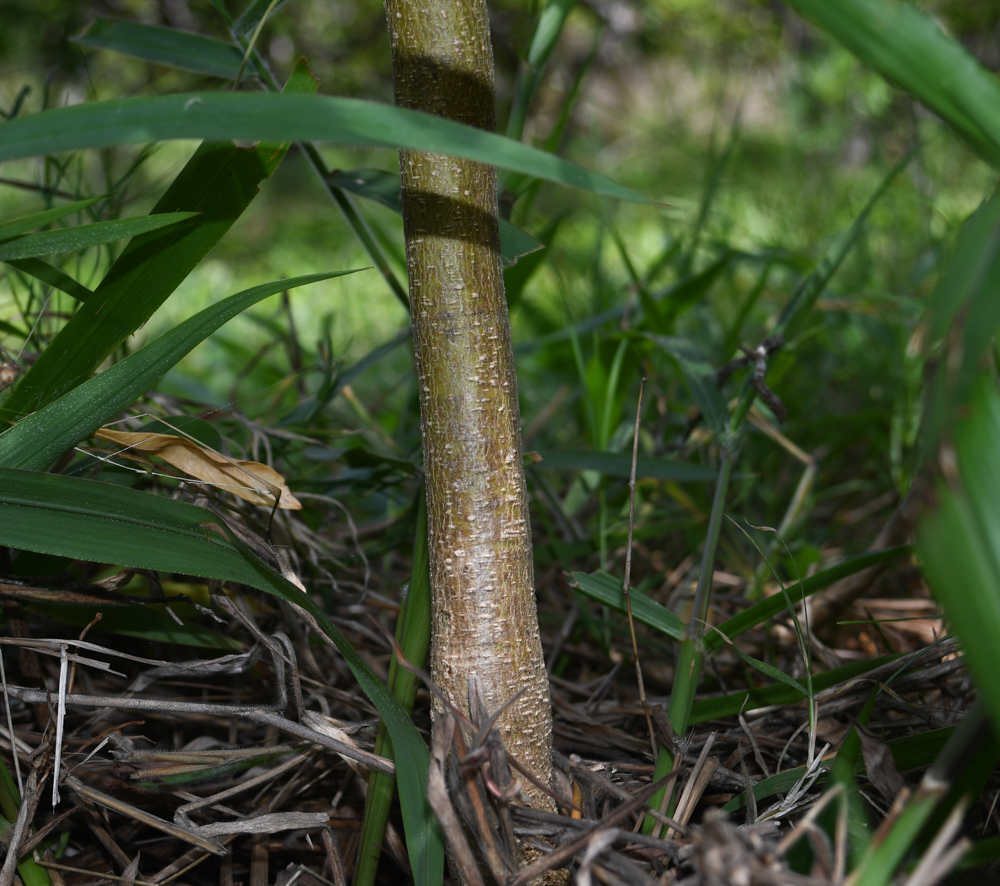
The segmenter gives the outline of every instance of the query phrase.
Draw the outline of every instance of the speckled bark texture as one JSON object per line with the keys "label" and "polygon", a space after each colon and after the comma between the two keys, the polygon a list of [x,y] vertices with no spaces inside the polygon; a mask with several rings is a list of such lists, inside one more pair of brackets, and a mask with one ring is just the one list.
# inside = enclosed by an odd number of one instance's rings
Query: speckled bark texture
{"label": "speckled bark texture", "polygon": [[[498,726],[509,750],[546,784],[551,778],[551,704],[538,629],[527,500],[521,451],[518,396],[501,265],[497,219],[497,177],[495,168],[434,154],[401,151],[400,160],[412,322],[420,395],[427,492],[433,609],[432,678],[461,710],[468,711],[467,676],[474,671],[482,681],[488,706],[493,711],[524,688],[522,697],[503,715]],[[490,130],[494,128],[493,61],[485,3],[480,0],[387,0],[386,9],[392,46],[396,103]]]}

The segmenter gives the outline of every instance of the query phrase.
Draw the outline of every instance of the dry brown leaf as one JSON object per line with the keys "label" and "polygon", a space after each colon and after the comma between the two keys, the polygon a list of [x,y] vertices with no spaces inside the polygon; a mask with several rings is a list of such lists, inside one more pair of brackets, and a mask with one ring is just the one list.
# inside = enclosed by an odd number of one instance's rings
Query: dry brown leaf
{"label": "dry brown leaf", "polygon": [[254,504],[272,508],[277,496],[279,508],[299,510],[302,506],[289,490],[281,474],[264,464],[252,461],[235,460],[202,446],[187,438],[168,434],[115,431],[100,428],[93,436],[133,451],[156,456],[192,477],[218,487]]}

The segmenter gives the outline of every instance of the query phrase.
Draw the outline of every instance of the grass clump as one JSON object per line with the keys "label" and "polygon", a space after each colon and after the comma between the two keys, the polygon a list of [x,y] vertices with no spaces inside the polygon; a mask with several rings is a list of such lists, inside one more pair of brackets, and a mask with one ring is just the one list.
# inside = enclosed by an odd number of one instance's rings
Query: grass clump
{"label": "grass clump", "polygon": [[[546,245],[507,266],[534,523],[536,583],[555,708],[558,816],[511,805],[485,711],[440,777],[484,863],[518,857],[519,843],[544,837],[545,865],[621,883],[665,877],[712,883],[723,847],[726,879],[936,883],[958,865],[989,865],[997,853],[989,809],[1000,707],[991,678],[997,633],[996,374],[997,88],[989,73],[921,12],[898,3],[792,2],[821,27],[754,9],[734,34],[705,12],[690,11],[707,51],[731,57],[728,78],[658,49],[676,10],[656,3],[631,25],[562,4],[553,34],[504,8],[494,21],[502,102],[509,101],[512,134],[574,158],[669,206],[612,201],[534,181],[505,146],[486,145],[505,172],[510,222]],[[308,144],[205,142],[193,152],[113,146],[67,154],[54,94],[21,95],[7,75],[0,152],[5,160],[2,200],[0,510],[8,708],[0,811],[16,832],[18,875],[33,886],[103,871],[159,883],[190,863],[189,878],[243,880],[270,862],[318,879],[440,882],[445,835],[423,801],[437,751],[425,742],[431,689],[405,668],[389,637],[419,669],[428,637],[419,417],[408,336],[400,233],[387,154]],[[135,93],[217,91],[219,72],[167,70],[136,31],[90,30],[99,78]],[[301,10],[270,20],[247,56],[246,93],[317,91],[308,70],[285,59],[285,41],[317,43]],[[359,35],[345,93],[387,98],[366,23],[352,22]],[[95,431],[178,435],[189,459],[171,462]],[[225,13],[203,30],[242,57],[254,28]],[[334,24],[317,68],[348,57],[347,23]],[[405,121],[384,117],[365,136],[390,145]],[[205,479],[214,452],[233,470],[226,482]],[[358,194],[335,169],[388,188]],[[640,377],[647,377],[641,425],[635,419]],[[518,40],[533,70],[502,49]],[[656,100],[683,80],[662,118]]]}

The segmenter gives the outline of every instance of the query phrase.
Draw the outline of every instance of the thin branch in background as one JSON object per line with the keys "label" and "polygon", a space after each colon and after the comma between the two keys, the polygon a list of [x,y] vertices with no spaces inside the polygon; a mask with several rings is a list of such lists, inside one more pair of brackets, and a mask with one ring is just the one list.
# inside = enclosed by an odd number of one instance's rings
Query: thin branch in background
{"label": "thin branch in background", "polygon": [[653,759],[655,760],[658,752],[654,730],[645,693],[632,613],[630,595],[630,583],[634,520],[634,511],[639,434],[641,419],[642,401],[646,377],[642,377],[638,398],[634,433],[633,448],[629,486],[630,493],[628,531],[623,592],[627,611],[633,654],[635,662],[639,694],[647,724]]}

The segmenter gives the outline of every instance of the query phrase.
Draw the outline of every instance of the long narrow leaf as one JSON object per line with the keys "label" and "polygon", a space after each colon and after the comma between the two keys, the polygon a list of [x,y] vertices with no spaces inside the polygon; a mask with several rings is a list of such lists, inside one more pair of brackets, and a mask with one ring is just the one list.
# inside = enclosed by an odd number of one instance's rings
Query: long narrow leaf
{"label": "long narrow leaf", "polygon": [[427,114],[367,101],[326,96],[236,93],[199,93],[118,100],[60,108],[6,122],[0,129],[0,161],[72,150],[175,139],[314,141],[428,151],[459,156],[620,199],[645,202],[641,195],[558,157],[500,136]]}
{"label": "long narrow leaf", "polygon": [[996,441],[1000,432],[1000,399],[993,378],[985,377],[969,403],[967,416],[957,423],[950,457],[957,460],[957,474],[949,478],[950,488],[941,486],[939,507],[923,520],[919,528],[917,549],[929,584],[961,641],[979,689],[987,703],[995,729],[1000,729],[1000,683],[991,676],[995,670],[997,638],[1000,634],[1000,456]]}
{"label": "long narrow leaf", "polygon": [[346,271],[311,275],[268,283],[237,294],[200,312],[138,351],[24,419],[0,435],[0,466],[29,470],[44,470],[57,458],[136,400],[186,354],[230,319],[265,297],[299,286],[354,272]]}
{"label": "long narrow leaf", "polygon": [[[406,660],[414,667],[423,668],[430,645],[431,623],[430,579],[427,540],[426,497],[422,489],[417,504],[417,521],[410,581],[401,606],[397,625],[396,640]],[[370,886],[375,881],[383,838],[395,789],[395,779],[391,776],[373,769],[370,773],[354,882],[354,886]],[[401,667],[395,655],[390,664],[388,687],[408,715],[412,713],[418,687],[417,677]],[[392,757],[392,745],[383,721],[379,725],[374,752]]]}
{"label": "long narrow leaf", "polygon": [[[796,603],[856,573],[910,553],[910,546],[900,546],[880,551],[858,555],[788,587],[788,597]],[[706,652],[714,651],[724,643],[726,638],[732,639],[767,621],[787,608],[785,596],[780,594],[769,597],[727,620],[705,635],[703,642]],[[602,572],[590,574],[573,573],[571,577],[575,586],[588,596],[620,613],[626,612],[621,579]],[[684,623],[669,610],[644,595],[633,590],[631,595],[633,616],[637,620],[675,639],[680,639]]]}
{"label": "long narrow leaf", "polygon": [[189,574],[245,584],[292,603],[308,613],[335,644],[361,686],[384,719],[392,739],[403,816],[411,862],[422,883],[440,882],[444,858],[433,838],[433,815],[424,795],[428,769],[428,750],[406,713],[313,599],[255,556],[232,535],[220,533],[217,516],[193,505],[103,483],[61,476],[0,468],[0,544],[70,558],[102,561],[123,566]]}
{"label": "long narrow leaf", "polygon": [[[260,144],[253,149],[238,148],[228,140],[223,143],[203,143],[152,210],[153,214],[182,211],[201,213],[198,219],[177,229],[144,234],[133,239],[94,292],[68,322],[18,385],[0,412],[0,416],[12,421],[44,406],[91,375],[125,338],[141,326],[217,243],[254,198],[261,182],[276,169],[289,143]],[[299,64],[289,79],[286,90],[316,91],[317,83],[303,64]]]}
{"label": "long narrow leaf", "polygon": [[134,22],[96,18],[72,42],[92,48],[116,51],[146,61],[191,71],[208,76],[234,80],[242,65],[243,53],[234,45],[202,35]]}
{"label": "long narrow leaf", "polygon": [[941,434],[952,425],[955,414],[963,411],[971,388],[981,376],[981,360],[1000,326],[1000,195],[995,195],[971,216],[961,231],[952,255],[931,296],[928,313],[928,344],[932,350],[941,347],[946,340],[950,345],[948,360],[942,361],[925,391],[921,443],[925,452],[930,453],[936,449]]}
{"label": "long narrow leaf", "polygon": [[0,224],[0,240],[11,238],[44,226],[76,212],[79,212],[93,204],[102,198],[95,197],[79,201]]}
{"label": "long narrow leaf", "polygon": [[81,302],[93,294],[91,290],[60,269],[40,259],[34,258],[28,258],[19,260],[7,261],[10,265],[52,287],[67,294]]}
{"label": "long narrow leaf", "polygon": [[912,151],[899,160],[885,176],[849,228],[838,236],[816,267],[798,286],[783,310],[772,334],[788,335],[794,324],[809,312],[830,281],[844,259],[855,245],[874,206],[895,178],[908,164],[914,155]]}
{"label": "long narrow leaf", "polygon": [[167,227],[189,219],[198,214],[194,212],[174,212],[129,219],[120,219],[27,235],[0,242],[0,261],[40,257],[56,253],[71,252],[128,238]]}
{"label": "long narrow leaf", "polygon": [[995,167],[1000,166],[1000,86],[994,74],[987,70],[957,41],[947,36],[928,14],[912,3],[895,0],[788,0],[789,5],[818,24],[864,62],[874,67],[940,116],[984,159]]}

